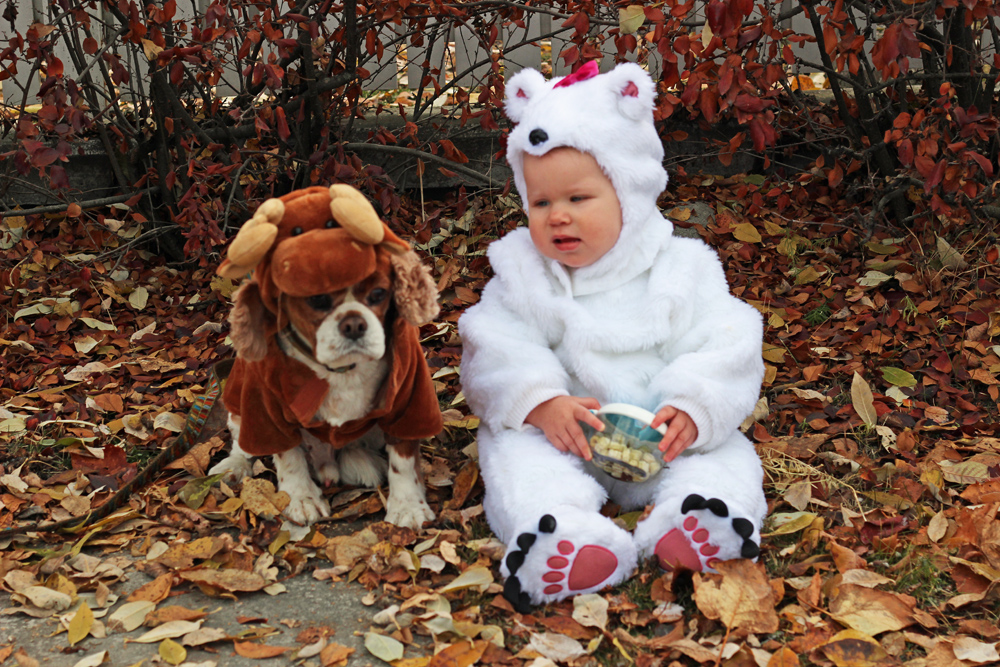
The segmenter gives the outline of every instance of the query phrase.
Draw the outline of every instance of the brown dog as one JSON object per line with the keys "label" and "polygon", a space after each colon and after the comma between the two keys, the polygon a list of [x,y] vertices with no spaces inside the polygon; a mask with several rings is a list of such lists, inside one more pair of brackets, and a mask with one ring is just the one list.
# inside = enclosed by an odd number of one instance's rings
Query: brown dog
{"label": "brown dog", "polygon": [[[223,394],[233,438],[232,452],[209,472],[237,480],[251,475],[250,457],[272,455],[280,489],[292,498],[283,514],[305,525],[330,514],[329,506],[316,482],[378,486],[388,466],[387,522],[414,528],[433,518],[419,475],[419,440],[439,433],[442,424],[438,403],[419,342],[418,327],[438,314],[435,283],[409,246],[383,225],[364,196],[349,186],[337,185],[330,188],[309,188],[264,203],[233,242],[219,273],[229,277],[243,276],[252,267],[255,275],[240,287],[230,319],[232,340],[238,355]],[[388,445],[388,465],[377,453],[382,444]]]}

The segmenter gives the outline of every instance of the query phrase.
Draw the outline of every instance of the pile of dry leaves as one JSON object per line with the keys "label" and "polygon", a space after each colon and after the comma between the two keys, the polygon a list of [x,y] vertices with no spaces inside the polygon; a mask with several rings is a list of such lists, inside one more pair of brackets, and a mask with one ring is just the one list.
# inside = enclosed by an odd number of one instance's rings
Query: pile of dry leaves
{"label": "pile of dry leaves", "polygon": [[[425,446],[425,477],[438,520],[419,532],[379,523],[381,492],[343,487],[329,490],[336,521],[308,531],[289,529],[278,517],[287,497],[276,493],[267,472],[235,489],[205,475],[225,436],[207,438],[112,515],[73,534],[0,536],[0,580],[10,599],[5,613],[49,617],[78,665],[102,663],[103,653],[84,656],[87,637],[127,631],[166,664],[182,664],[192,649],[329,666],[363,656],[320,631],[302,631],[293,646],[269,644],[267,627],[231,634],[213,627],[205,612],[170,604],[171,591],[197,589],[207,596],[282,595],[289,576],[356,583],[374,611],[362,651],[400,667],[469,667],[473,665],[632,664],[644,667],[696,664],[740,666],[847,665],[974,666],[1000,662],[1000,445],[997,378],[1000,373],[1000,244],[993,228],[943,220],[938,230],[859,230],[850,205],[800,182],[743,177],[677,179],[663,205],[675,221],[719,249],[735,293],[765,314],[766,382],[755,414],[743,425],[765,461],[770,512],[760,560],[722,563],[719,574],[663,574],[647,563],[628,584],[517,615],[499,594],[498,563],[504,552],[483,519],[471,415],[460,390],[461,345],[455,323],[489,277],[485,245],[519,221],[514,200],[498,196],[425,203],[422,230],[414,240],[434,267],[444,306],[442,317],[421,332],[446,420],[445,433]],[[230,355],[224,322],[233,283],[213,277],[212,267],[170,266],[144,249],[124,247],[140,230],[116,228],[106,219],[56,216],[0,222],[3,329],[0,339],[0,529],[82,516],[108,499],[180,431],[193,400],[204,391],[212,364]],[[152,581],[121,599],[116,591],[127,571],[142,568]],[[30,664],[30,647],[6,644],[0,635],[0,663]],[[342,521],[361,521],[355,533],[334,530]],[[628,527],[639,518],[635,513],[617,516]],[[710,210],[707,227],[694,223]]]}

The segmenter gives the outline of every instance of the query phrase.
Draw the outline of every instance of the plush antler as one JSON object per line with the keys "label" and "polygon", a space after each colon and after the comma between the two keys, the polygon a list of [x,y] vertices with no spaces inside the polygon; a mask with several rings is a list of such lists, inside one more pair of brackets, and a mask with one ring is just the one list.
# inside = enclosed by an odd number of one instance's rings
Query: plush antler
{"label": "plush antler", "polygon": [[334,219],[357,240],[370,245],[377,245],[383,241],[385,234],[383,223],[368,200],[360,191],[346,184],[335,184],[330,187],[331,202],[330,207]]}
{"label": "plush antler", "polygon": [[283,201],[272,198],[262,203],[249,221],[243,225],[227,251],[228,260],[218,270],[219,275],[233,279],[241,277],[253,269],[267,253],[276,238],[278,231],[277,223],[281,221],[285,209]]}

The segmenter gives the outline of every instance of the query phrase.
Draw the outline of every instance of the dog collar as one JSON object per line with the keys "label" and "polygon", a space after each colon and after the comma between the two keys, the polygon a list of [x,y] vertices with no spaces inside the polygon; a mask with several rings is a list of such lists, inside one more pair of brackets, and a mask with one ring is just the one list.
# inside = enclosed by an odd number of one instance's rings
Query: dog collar
{"label": "dog collar", "polygon": [[318,361],[307,341],[302,338],[293,327],[290,326],[282,331],[283,338],[289,342],[300,352],[319,365],[334,373],[346,373],[356,368],[356,363],[354,363],[339,367],[330,367]]}

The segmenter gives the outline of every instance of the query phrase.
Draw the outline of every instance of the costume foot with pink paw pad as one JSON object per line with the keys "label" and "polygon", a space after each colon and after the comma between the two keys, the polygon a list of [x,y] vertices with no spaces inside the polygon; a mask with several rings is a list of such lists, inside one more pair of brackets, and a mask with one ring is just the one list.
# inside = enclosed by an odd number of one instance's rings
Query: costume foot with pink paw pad
{"label": "costume foot with pink paw pad", "polygon": [[[558,599],[580,592],[598,589],[610,583],[615,574],[619,572],[619,559],[613,551],[604,546],[591,544],[565,536],[561,539],[554,534],[558,526],[557,520],[551,515],[546,514],[540,519],[537,534],[524,532],[516,540],[518,550],[509,551],[505,561],[509,573],[504,586],[504,596],[519,613],[528,613],[531,608],[532,598],[538,599],[543,596]],[[530,558],[532,568],[525,567],[525,563]]]}
{"label": "costume foot with pink paw pad", "polygon": [[675,527],[664,534],[655,545],[654,552],[661,567],[667,570],[684,569],[695,571],[714,570],[714,564],[722,560],[737,558],[756,558],[760,550],[759,545],[753,541],[754,526],[748,519],[740,517],[729,519],[729,509],[725,502],[716,498],[706,499],[697,494],[690,494],[682,504],[681,511],[684,516],[680,527]]}

